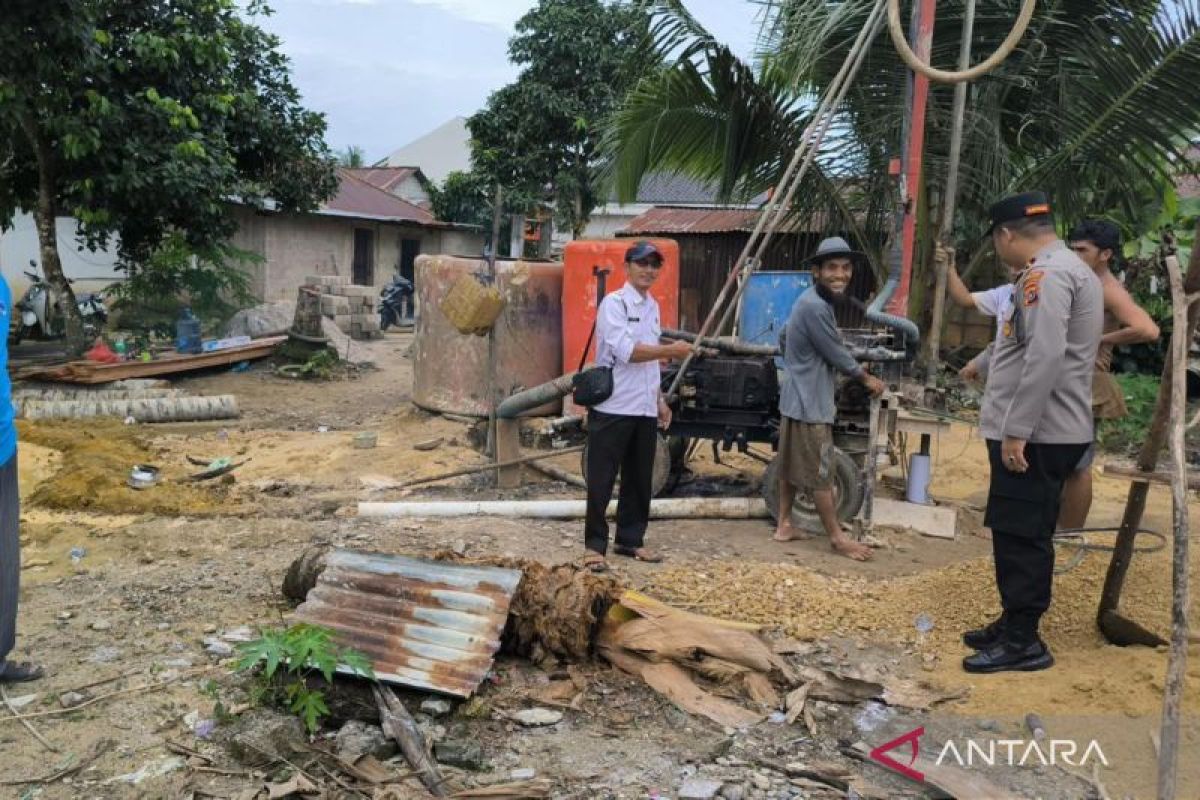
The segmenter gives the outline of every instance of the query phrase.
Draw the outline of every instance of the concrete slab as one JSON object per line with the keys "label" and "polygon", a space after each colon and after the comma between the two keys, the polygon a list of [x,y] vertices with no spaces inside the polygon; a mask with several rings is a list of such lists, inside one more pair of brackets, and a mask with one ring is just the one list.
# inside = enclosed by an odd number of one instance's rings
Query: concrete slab
{"label": "concrete slab", "polygon": [[911,529],[923,535],[939,538],[952,539],[956,538],[957,524],[957,510],[950,506],[920,505],[904,501],[876,497],[874,503],[873,516],[872,520],[874,525],[888,527]]}

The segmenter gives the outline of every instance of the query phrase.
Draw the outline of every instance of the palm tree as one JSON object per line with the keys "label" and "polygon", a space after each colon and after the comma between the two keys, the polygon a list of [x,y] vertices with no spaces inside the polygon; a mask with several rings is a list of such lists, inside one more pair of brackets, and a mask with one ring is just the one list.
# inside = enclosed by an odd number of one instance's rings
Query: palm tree
{"label": "palm tree", "polygon": [[[1183,162],[1188,143],[1200,132],[1200,0],[1044,0],[1017,51],[995,71],[971,86],[968,100],[955,232],[957,240],[975,252],[989,203],[1006,193],[1034,188],[1049,191],[1064,222],[1098,211],[1117,211],[1130,220],[1145,219],[1147,198],[1161,198]],[[775,183],[817,98],[830,83],[875,0],[756,0],[763,26],[754,63],[741,62],[688,15],[684,0],[645,0],[653,19],[654,45],[668,58],[668,66],[642,81],[610,121],[608,144],[618,195],[627,199],[647,170],[675,171],[714,181],[727,197],[748,196]],[[899,152],[907,73],[885,32],[873,42],[865,64],[839,112],[836,136],[823,147],[817,170],[794,212],[832,229],[871,233],[888,228],[885,212],[895,191],[887,177],[887,161]],[[928,234],[938,215],[932,214],[946,171],[953,90],[936,84],[930,93],[919,216]],[[995,49],[1011,28],[1020,0],[979,0],[973,43],[977,61]],[[937,66],[952,66],[959,50],[964,3],[938,2],[932,61]],[[859,239],[870,250],[878,238]],[[923,302],[914,290],[914,307]]]}
{"label": "palm tree", "polygon": [[350,168],[361,168],[365,166],[365,154],[362,147],[355,145],[350,145],[338,154],[338,160],[339,166]]}

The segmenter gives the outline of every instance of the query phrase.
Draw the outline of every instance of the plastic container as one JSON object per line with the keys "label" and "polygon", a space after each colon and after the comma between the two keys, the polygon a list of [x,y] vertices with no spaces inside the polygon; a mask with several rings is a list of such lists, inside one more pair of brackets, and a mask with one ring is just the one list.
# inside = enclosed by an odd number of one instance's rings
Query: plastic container
{"label": "plastic container", "polygon": [[184,307],[176,323],[176,349],[178,353],[195,354],[202,352],[201,324],[191,311],[190,307]]}
{"label": "plastic container", "polygon": [[[597,293],[601,273],[605,284],[605,294],[621,289],[625,283],[624,257],[627,250],[641,239],[626,238],[606,240],[575,240],[565,245],[562,299],[562,351],[561,374],[576,371],[594,322],[598,303]],[[673,239],[649,239],[663,255],[664,262],[658,278],[650,291],[660,307],[660,322],[665,329],[678,327],[679,313],[679,246]],[[584,411],[572,404],[569,397],[564,400],[564,414],[576,414]],[[594,342],[589,350],[585,363],[590,363],[596,354]]]}
{"label": "plastic container", "polygon": [[929,454],[913,453],[910,458],[909,475],[906,496],[907,502],[924,505],[929,503],[928,489],[931,476],[931,458]]}
{"label": "plastic container", "polygon": [[758,271],[751,274],[740,304],[738,338],[748,343],[775,346],[779,345],[779,337],[786,324],[792,308],[801,295],[812,286],[812,274],[805,271]]}

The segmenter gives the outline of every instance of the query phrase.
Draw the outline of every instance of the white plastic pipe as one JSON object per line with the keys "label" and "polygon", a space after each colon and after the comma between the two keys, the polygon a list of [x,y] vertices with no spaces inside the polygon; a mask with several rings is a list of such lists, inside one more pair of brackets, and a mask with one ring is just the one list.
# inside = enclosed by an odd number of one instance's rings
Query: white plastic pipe
{"label": "white plastic pipe", "polygon": [[[414,518],[492,516],[524,518],[580,519],[586,515],[586,500],[539,500],[535,501],[500,501],[362,502],[358,503],[358,516],[363,517],[405,517]],[[650,519],[758,519],[770,516],[762,498],[708,498],[690,497],[658,499],[651,501]],[[608,506],[608,516],[615,516],[616,501]]]}

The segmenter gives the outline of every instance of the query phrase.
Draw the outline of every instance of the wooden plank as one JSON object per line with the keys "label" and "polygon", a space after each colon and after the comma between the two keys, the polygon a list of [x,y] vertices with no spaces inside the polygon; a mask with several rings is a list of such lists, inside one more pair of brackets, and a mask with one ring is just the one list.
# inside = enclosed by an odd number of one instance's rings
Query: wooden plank
{"label": "wooden plank", "polygon": [[[957,766],[952,766],[948,763],[939,764],[921,752],[911,765],[912,769],[923,776],[923,784],[937,789],[953,798],[986,798],[990,800],[1022,800],[1020,795],[991,781],[981,774],[970,772]],[[867,747],[860,742],[854,746],[852,751],[865,761],[876,765],[883,769],[888,769],[884,765],[871,759]],[[898,751],[895,758],[902,763],[908,760],[906,751]]]}
{"label": "wooden plank", "polygon": [[[1163,485],[1169,485],[1173,479],[1169,471],[1158,471],[1147,472],[1137,469],[1134,465],[1108,463],[1103,466],[1103,474],[1110,476],[1124,478],[1135,483],[1147,483]],[[1189,471],[1187,476],[1188,490],[1200,490],[1200,473],[1193,471]]]}
{"label": "wooden plank", "polygon": [[41,378],[53,381],[92,385],[134,378],[140,378],[178,373],[233,364],[244,361],[259,359],[270,355],[279,344],[286,340],[287,336],[277,336],[257,340],[247,345],[206,353],[190,355],[172,353],[149,362],[131,361],[108,364],[85,361],[70,362],[54,369],[45,369],[22,374],[25,378]]}

